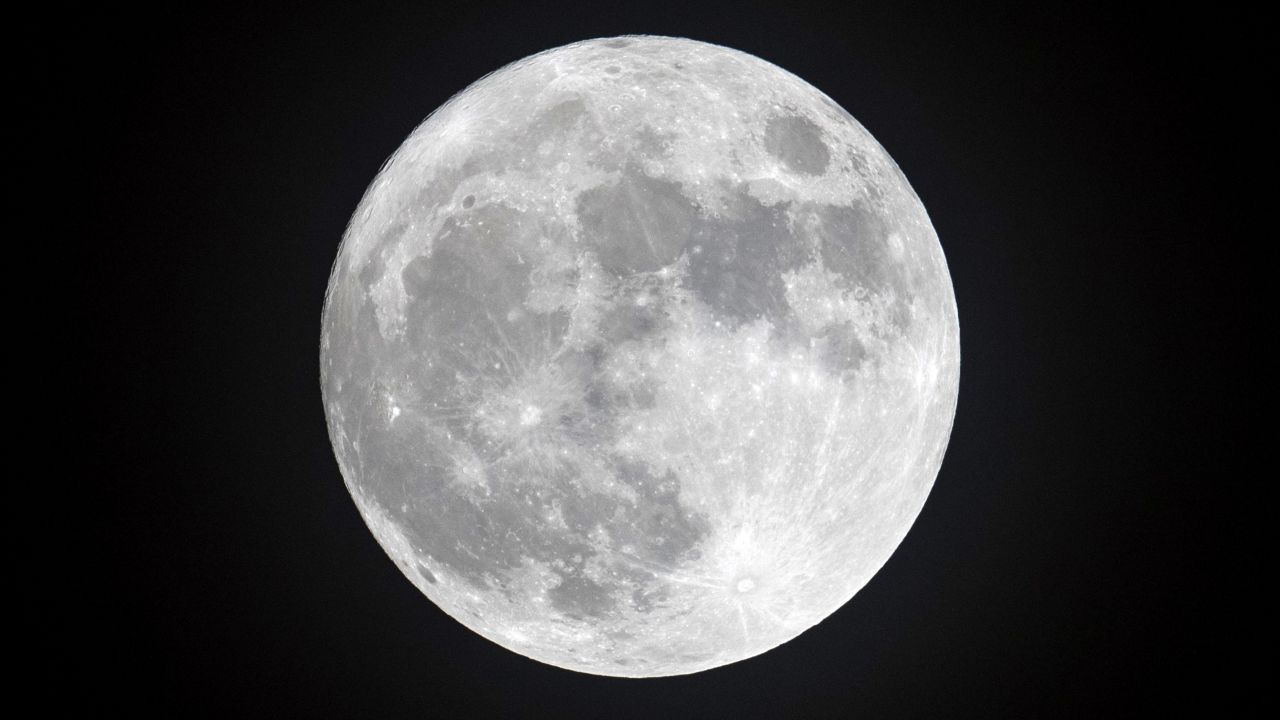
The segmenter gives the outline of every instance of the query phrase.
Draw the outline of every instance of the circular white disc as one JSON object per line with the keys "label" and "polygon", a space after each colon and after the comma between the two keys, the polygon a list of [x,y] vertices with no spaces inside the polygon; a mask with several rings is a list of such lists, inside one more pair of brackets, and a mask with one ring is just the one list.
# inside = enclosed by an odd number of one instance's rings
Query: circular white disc
{"label": "circular white disc", "polygon": [[576,43],[511,64],[459,93],[412,133],[373,182],[349,226],[330,280],[322,329],[322,386],[333,445],[349,489],[377,539],[415,585],[446,612],[485,637],[525,656],[566,668],[605,675],[652,676],[694,672],[756,655],[792,638],[839,608],[885,563],[920,511],[940,466],[955,410],[959,368],[958,319],[945,258],[924,208],[892,160],[865,129],[824,94],[778,67],[741,52],[686,39],[640,36]]}

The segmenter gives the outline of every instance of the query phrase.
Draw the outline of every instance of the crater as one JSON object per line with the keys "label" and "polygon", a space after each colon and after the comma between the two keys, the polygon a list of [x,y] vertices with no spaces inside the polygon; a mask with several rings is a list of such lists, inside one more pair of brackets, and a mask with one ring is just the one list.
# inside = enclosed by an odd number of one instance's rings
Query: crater
{"label": "crater", "polygon": [[418,563],[417,566],[418,571],[424,580],[430,584],[436,584],[437,580],[433,573],[422,563]]}
{"label": "crater", "polygon": [[782,116],[769,119],[766,124],[764,143],[766,151],[781,161],[787,169],[794,173],[809,175],[819,175],[825,172],[830,160],[830,151],[821,138],[821,131],[816,124],[807,118],[799,116]]}

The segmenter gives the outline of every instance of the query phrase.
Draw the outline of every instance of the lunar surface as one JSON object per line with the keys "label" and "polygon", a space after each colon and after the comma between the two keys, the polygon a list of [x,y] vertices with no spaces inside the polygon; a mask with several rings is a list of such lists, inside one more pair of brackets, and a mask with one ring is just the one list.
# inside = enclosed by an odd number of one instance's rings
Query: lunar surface
{"label": "lunar surface", "polygon": [[374,180],[348,227],[330,278],[321,327],[321,382],[331,438],[347,487],[378,542],[426,597],[467,627],[512,651],[555,666],[606,676],[660,676],[695,672],[752,657],[795,637],[846,603],[890,557],[919,513],[938,472],[953,422],[959,375],[959,328],[945,255],[924,208],[893,161],[864,128],[822,92],[776,66],[742,52],[686,39],[630,36],[577,43],[532,56],[484,77],[438,109],[408,137]]}

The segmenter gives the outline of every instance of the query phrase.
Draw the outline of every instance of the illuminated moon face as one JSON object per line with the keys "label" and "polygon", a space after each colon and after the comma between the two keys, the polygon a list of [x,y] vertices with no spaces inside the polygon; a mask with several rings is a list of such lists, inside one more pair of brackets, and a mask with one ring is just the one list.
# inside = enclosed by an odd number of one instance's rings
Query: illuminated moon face
{"label": "illuminated moon face", "polygon": [[568,45],[509,65],[453,98],[413,132],[373,182],[350,224],[330,279],[322,329],[322,385],[332,442],[349,490],[376,538],[414,584],[449,615],[499,645],[548,664],[603,675],[656,676],[697,672],[757,655],[798,635],[846,603],[888,559],[920,512],[940,466],[954,414],[959,372],[958,322],[947,265],[926,212],[898,168],[864,128],[826,96],[793,75],[748,54],[683,38],[627,37]]}

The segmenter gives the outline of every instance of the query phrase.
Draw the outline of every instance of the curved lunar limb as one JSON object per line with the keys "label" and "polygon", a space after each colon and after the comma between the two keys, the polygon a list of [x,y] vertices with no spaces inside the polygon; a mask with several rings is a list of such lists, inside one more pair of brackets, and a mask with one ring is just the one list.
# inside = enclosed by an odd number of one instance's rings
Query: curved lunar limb
{"label": "curved lunar limb", "polygon": [[848,601],[887,560],[919,513],[941,465],[955,409],[959,370],[958,321],[947,264],[924,208],[891,158],[849,114],[805,81],[751,55],[686,39],[632,36],[571,44],[511,64],[456,95],[413,132],[374,180],[349,225],[330,279],[322,328],[322,387],[333,446],[348,488],[375,537],[411,581],[444,611],[491,641],[539,661],[584,672],[624,677],[693,673],[757,655],[802,633]]}

